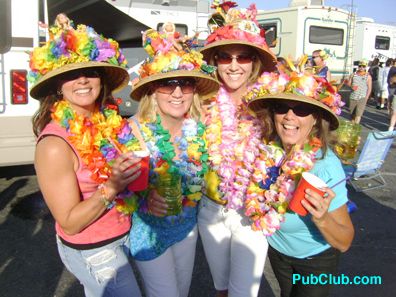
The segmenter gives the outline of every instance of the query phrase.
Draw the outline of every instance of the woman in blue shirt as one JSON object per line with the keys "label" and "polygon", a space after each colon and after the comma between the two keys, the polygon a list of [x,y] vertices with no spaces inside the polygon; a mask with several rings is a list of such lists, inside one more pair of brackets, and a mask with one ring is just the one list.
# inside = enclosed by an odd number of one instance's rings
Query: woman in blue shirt
{"label": "woman in blue shirt", "polygon": [[[339,96],[331,86],[314,76],[301,71],[284,73],[277,75],[264,74],[260,85],[256,85],[246,98],[249,102],[249,108],[267,122],[269,144],[264,148],[270,152],[272,146],[284,151],[283,157],[274,162],[275,166],[267,169],[267,178],[273,183],[270,187],[263,183],[265,201],[261,204],[274,209],[281,224],[275,225],[273,218],[268,211],[264,216],[266,225],[272,224],[276,230],[272,235],[267,230],[267,238],[270,246],[268,254],[274,272],[280,285],[282,297],[291,296],[329,296],[329,285],[314,285],[301,281],[302,277],[326,275],[336,272],[340,252],[344,252],[350,247],[354,234],[354,229],[347,208],[347,190],[344,182],[338,183],[346,178],[340,162],[328,145],[330,131],[336,129],[339,123],[336,114],[341,112],[342,103]],[[337,184],[334,188],[325,188],[324,197],[307,189],[302,204],[308,212],[308,216],[301,216],[289,210],[285,212],[283,207],[293,196],[294,190],[303,171],[308,171],[322,179],[330,186]],[[263,208],[251,212],[256,223]]]}

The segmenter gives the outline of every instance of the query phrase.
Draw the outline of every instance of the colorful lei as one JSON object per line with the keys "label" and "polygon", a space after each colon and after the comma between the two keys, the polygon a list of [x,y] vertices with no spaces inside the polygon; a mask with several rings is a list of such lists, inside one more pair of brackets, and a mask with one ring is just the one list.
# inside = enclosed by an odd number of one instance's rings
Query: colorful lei
{"label": "colorful lei", "polygon": [[[123,152],[141,150],[140,144],[138,140],[133,134],[127,120],[123,119],[118,113],[118,106],[109,104],[101,110],[95,111],[90,118],[77,114],[66,100],[55,102],[51,116],[53,120],[66,130],[70,135],[68,139],[74,146],[83,162],[91,172],[91,179],[98,184],[102,184],[108,179],[111,174],[111,167],[114,160],[118,155],[118,150]],[[118,194],[116,200],[116,209],[127,216],[137,209],[137,196],[132,192],[127,190]]]}
{"label": "colorful lei", "polygon": [[[142,122],[140,126],[143,137],[150,152],[150,187],[154,188],[155,183],[159,175],[178,174],[182,176],[182,184],[183,206],[188,207],[195,207],[197,203],[201,198],[204,183],[203,178],[208,169],[207,163],[208,155],[203,137],[205,130],[204,125],[199,121],[197,122],[190,118],[185,118],[182,125],[182,135],[179,137],[175,137],[174,144],[178,148],[180,152],[176,158],[175,148],[170,141],[171,137],[170,132],[162,127],[160,116],[158,115],[155,123]],[[141,200],[141,208],[145,213],[147,210],[146,200]]]}
{"label": "colorful lei", "polygon": [[261,141],[261,122],[248,113],[247,107],[242,104],[236,107],[225,90],[221,88],[216,98],[212,99],[206,121],[206,138],[211,168],[215,173],[210,173],[206,179],[208,186],[206,190],[209,197],[213,199],[227,203],[227,208],[238,209],[243,207],[247,188],[250,182],[251,175],[254,170],[254,162],[259,153],[259,145]]}
{"label": "colorful lei", "polygon": [[314,165],[316,152],[320,149],[321,145],[320,139],[313,138],[302,148],[297,145],[286,155],[280,144],[274,142],[267,144],[260,144],[260,154],[255,163],[255,169],[252,180],[248,189],[248,194],[245,203],[245,213],[253,221],[252,225],[252,229],[262,231],[264,235],[269,236],[280,228],[280,224],[284,219],[284,215],[287,209],[288,204],[293,195],[296,186],[301,177],[302,173],[310,170]]}
{"label": "colorful lei", "polygon": [[118,43],[112,39],[107,39],[95,32],[93,28],[83,25],[78,25],[77,29],[63,30],[58,32],[54,39],[49,40],[43,46],[35,48],[30,54],[30,70],[28,76],[28,80],[32,83],[34,83],[41,77],[52,70],[57,69],[67,64],[92,61],[101,62],[106,62],[115,65],[125,67],[127,62],[119,47]]}

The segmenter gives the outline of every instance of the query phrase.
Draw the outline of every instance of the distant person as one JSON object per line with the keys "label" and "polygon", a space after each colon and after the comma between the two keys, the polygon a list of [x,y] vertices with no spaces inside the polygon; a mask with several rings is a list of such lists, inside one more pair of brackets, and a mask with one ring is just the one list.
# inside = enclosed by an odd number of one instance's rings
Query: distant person
{"label": "distant person", "polygon": [[[120,211],[127,200],[133,194],[125,188],[140,175],[140,159],[133,156],[130,144],[135,143],[135,138],[126,120],[119,115],[112,92],[126,86],[129,80],[125,59],[114,40],[109,40],[98,34],[91,28],[82,26],[80,31],[69,31],[65,34],[59,34],[39,48],[35,48],[31,54],[29,78],[34,84],[30,92],[31,96],[39,100],[40,106],[33,119],[34,134],[38,137],[34,163],[40,189],[55,221],[56,237],[59,255],[66,268],[76,277],[83,286],[86,296],[137,297],[141,296],[128,256],[129,252],[129,232],[131,225],[131,217]],[[74,51],[75,42],[84,47],[84,51]],[[108,55],[98,55],[99,50],[106,50]]]}
{"label": "distant person", "polygon": [[[381,109],[385,108],[385,103],[388,99],[389,94],[388,89],[388,85],[387,80],[390,69],[393,62],[393,59],[389,58],[386,62],[384,67],[380,68],[379,77],[380,88],[381,88],[379,97],[380,99],[380,107]],[[389,103],[388,105],[388,111],[389,109]]]}
{"label": "distant person", "polygon": [[367,61],[363,60],[359,62],[358,69],[350,78],[349,83],[353,90],[350,97],[350,106],[349,106],[352,118],[352,121],[356,123],[360,123],[361,118],[363,114],[368,100],[371,93],[372,86],[372,82],[370,74],[366,70],[367,65]]}
{"label": "distant person", "polygon": [[393,131],[395,127],[396,121],[396,97],[395,99],[396,93],[396,73],[390,77],[388,104],[389,104],[389,110],[390,118],[389,131]]}
{"label": "distant person", "polygon": [[372,79],[372,95],[376,104],[376,108],[379,109],[384,107],[382,106],[381,108],[381,103],[380,96],[381,86],[379,78],[380,67],[379,66],[379,58],[374,58],[368,71]]}
{"label": "distant person", "polygon": [[325,78],[329,83],[331,80],[331,76],[330,71],[325,61],[329,58],[328,54],[323,50],[318,49],[320,50],[317,50],[313,51],[312,56],[312,66],[314,67],[315,71],[315,75],[321,77]]}

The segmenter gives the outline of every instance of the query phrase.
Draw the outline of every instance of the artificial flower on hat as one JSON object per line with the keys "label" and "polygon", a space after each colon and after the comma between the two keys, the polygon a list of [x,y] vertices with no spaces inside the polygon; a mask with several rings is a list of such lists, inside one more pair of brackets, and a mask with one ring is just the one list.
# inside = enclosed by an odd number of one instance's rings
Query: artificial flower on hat
{"label": "artificial flower on hat", "polygon": [[211,8],[216,10],[208,20],[208,25],[211,33],[206,40],[204,48],[200,50],[203,54],[205,59],[209,61],[218,47],[236,44],[248,46],[256,51],[263,65],[263,70],[270,71],[275,70],[276,58],[267,45],[265,37],[265,30],[259,27],[259,24],[256,18],[257,16],[256,4],[252,4],[246,9],[237,9],[237,3],[232,1],[218,1],[213,1]]}
{"label": "artificial flower on hat", "polygon": [[158,80],[170,78],[185,77],[191,77],[197,80],[197,92],[205,98],[213,96],[218,91],[218,82],[214,79],[214,74],[216,67],[209,65],[203,59],[203,55],[194,49],[198,46],[197,33],[193,37],[183,36],[180,33],[168,28],[173,28],[172,23],[167,23],[161,31],[150,29],[144,32],[142,38],[143,43],[142,45],[149,57],[143,62],[138,71],[139,76],[132,81],[133,89],[131,95],[133,99],[139,101],[148,89],[151,83]]}
{"label": "artificial flower on hat", "polygon": [[341,115],[341,109],[345,104],[341,99],[341,97],[336,88],[329,83],[326,79],[316,76],[309,72],[305,71],[304,67],[307,56],[302,56],[296,66],[287,59],[289,67],[285,67],[279,68],[279,73],[274,73],[264,72],[259,78],[257,82],[244,97],[245,102],[248,104],[250,109],[256,112],[263,108],[266,101],[278,99],[279,100],[287,100],[298,101],[314,105],[322,109],[329,118],[332,130],[338,128],[338,120],[337,115]]}
{"label": "artificial flower on hat", "polygon": [[56,93],[56,80],[65,73],[83,68],[95,68],[100,69],[107,84],[110,90],[114,91],[121,88],[126,85],[129,80],[129,75],[126,69],[127,61],[121,51],[117,42],[110,38],[106,38],[99,34],[92,28],[88,26],[80,24],[76,29],[61,29],[43,45],[35,48],[29,53],[30,57],[29,65],[30,69],[27,78],[33,85],[30,92],[31,96],[39,100],[48,95]]}
{"label": "artificial flower on hat", "polygon": [[29,82],[34,83],[44,75],[49,72],[68,64],[90,61],[103,62],[107,62],[114,65],[126,67],[127,62],[116,41],[111,39],[107,39],[95,32],[94,28],[80,24],[76,30],[64,30],[53,39],[46,42],[43,46],[35,48],[30,54],[30,60],[29,64],[31,70],[28,75]]}

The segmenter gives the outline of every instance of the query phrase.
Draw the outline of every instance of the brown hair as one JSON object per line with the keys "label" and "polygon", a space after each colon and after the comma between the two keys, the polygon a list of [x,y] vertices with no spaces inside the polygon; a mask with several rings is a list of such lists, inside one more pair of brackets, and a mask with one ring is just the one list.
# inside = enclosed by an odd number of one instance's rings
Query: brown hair
{"label": "brown hair", "polygon": [[[36,136],[39,136],[47,124],[51,122],[51,118],[52,108],[55,102],[63,99],[62,95],[49,94],[42,100],[40,100],[40,105],[38,109],[33,116],[32,121],[33,127],[33,131]],[[99,106],[103,106],[104,104],[111,103],[115,104],[115,101],[111,94],[111,91],[106,84],[102,84],[100,93],[96,101]],[[58,77],[58,83],[59,85],[61,80]],[[101,83],[103,80],[101,75],[101,77]]]}

